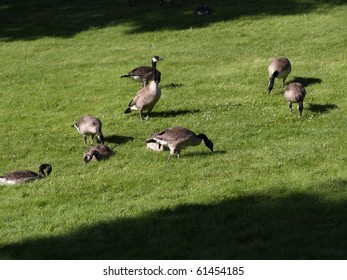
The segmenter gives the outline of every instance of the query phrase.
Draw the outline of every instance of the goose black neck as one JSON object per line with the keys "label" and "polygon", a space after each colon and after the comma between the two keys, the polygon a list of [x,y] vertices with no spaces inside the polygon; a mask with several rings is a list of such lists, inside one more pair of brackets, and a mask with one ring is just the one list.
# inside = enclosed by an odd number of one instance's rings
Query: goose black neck
{"label": "goose black neck", "polygon": [[156,62],[152,60],[152,66],[153,80],[154,81],[157,83],[157,79],[156,66]]}

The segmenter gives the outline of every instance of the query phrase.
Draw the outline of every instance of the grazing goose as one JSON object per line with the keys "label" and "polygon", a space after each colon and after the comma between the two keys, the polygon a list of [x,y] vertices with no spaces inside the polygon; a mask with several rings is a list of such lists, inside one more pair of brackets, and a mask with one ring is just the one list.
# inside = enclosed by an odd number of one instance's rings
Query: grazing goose
{"label": "grazing goose", "polygon": [[161,94],[160,87],[159,89],[156,74],[156,63],[163,59],[158,56],[152,56],[152,70],[154,74],[153,79],[148,86],[142,88],[138,91],[136,95],[129,104],[127,110],[123,113],[129,113],[133,110],[138,110],[140,115],[140,120],[142,123],[142,112],[147,110],[147,114],[146,121],[148,118],[150,113],[160,98]]}
{"label": "grazing goose", "polygon": [[156,133],[152,133],[147,141],[146,144],[147,149],[154,151],[158,151],[159,152],[169,150],[169,148],[160,144],[156,142],[153,142],[149,141],[148,143],[148,140],[149,140],[158,134]]}
{"label": "grazing goose", "polygon": [[114,155],[114,151],[110,149],[107,145],[101,145],[97,146],[94,146],[90,147],[87,153],[85,153],[83,159],[86,164],[91,160],[93,160],[98,161],[107,159],[113,155]]}
{"label": "grazing goose", "polygon": [[288,84],[284,93],[285,98],[288,103],[289,109],[290,107],[290,112],[292,112],[292,103],[298,103],[298,107],[300,116],[302,116],[303,106],[303,101],[305,97],[306,93],[306,91],[304,87],[301,83],[295,82]]}
{"label": "grazing goose", "polygon": [[102,127],[102,123],[101,122],[98,118],[91,116],[83,116],[85,117],[81,117],[79,121],[71,127],[75,127],[78,131],[78,132],[82,134],[84,143],[86,146],[86,139],[87,135],[91,135],[92,139],[92,143],[94,143],[94,137],[96,133],[99,140],[100,140],[103,145],[104,143],[104,137],[101,131]]}
{"label": "grazing goose", "polygon": [[[149,82],[149,81],[154,79],[153,76],[153,71],[152,67],[148,66],[140,66],[132,70],[126,74],[121,76],[121,78],[131,78],[134,80],[142,83],[142,87],[145,87]],[[159,84],[161,80],[161,72],[157,70],[156,71],[156,78]]]}
{"label": "grazing goose", "polygon": [[272,89],[273,89],[274,81],[275,78],[283,78],[282,83],[282,87],[283,87],[285,80],[290,73],[291,71],[291,64],[289,60],[286,58],[282,57],[280,58],[273,58],[270,63],[268,67],[269,79],[268,91],[269,95]]}
{"label": "grazing goose", "polygon": [[168,147],[170,149],[170,153],[168,159],[168,161],[173,157],[176,152],[178,158],[179,157],[180,151],[184,148],[188,146],[198,146],[203,140],[207,148],[209,148],[213,153],[213,143],[209,140],[205,134],[201,134],[197,135],[193,132],[188,129],[181,127],[173,127],[165,130],[159,133],[153,134],[151,138],[147,140],[147,143],[157,143],[164,146]]}
{"label": "grazing goose", "polygon": [[41,179],[47,176],[51,173],[52,169],[51,165],[47,164],[43,164],[39,166],[39,171],[38,173],[28,170],[20,170],[9,173],[3,176],[0,176],[0,184],[5,185],[11,185],[18,184],[24,182],[29,182],[37,179]]}

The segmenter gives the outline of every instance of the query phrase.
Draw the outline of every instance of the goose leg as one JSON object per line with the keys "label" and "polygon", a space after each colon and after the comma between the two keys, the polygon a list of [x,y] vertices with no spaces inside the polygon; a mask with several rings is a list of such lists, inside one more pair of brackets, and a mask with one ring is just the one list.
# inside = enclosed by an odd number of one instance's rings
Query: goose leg
{"label": "goose leg", "polygon": [[288,102],[289,110],[290,108],[290,113],[292,113],[292,102]]}
{"label": "goose leg", "polygon": [[169,162],[174,155],[174,149],[171,149],[170,147],[170,153],[168,159]]}
{"label": "goose leg", "polygon": [[87,137],[84,133],[83,137],[83,141],[85,146],[86,146],[86,137]]}
{"label": "goose leg", "polygon": [[139,112],[140,118],[141,123],[143,121],[142,114],[142,110],[140,110]]}

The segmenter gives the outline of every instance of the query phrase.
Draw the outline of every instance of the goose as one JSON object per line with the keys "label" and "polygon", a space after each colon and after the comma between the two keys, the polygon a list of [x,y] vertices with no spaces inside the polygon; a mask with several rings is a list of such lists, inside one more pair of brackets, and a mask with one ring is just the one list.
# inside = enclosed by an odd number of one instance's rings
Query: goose
{"label": "goose", "polygon": [[90,160],[93,160],[98,161],[107,159],[113,155],[114,155],[114,151],[106,145],[101,145],[97,146],[93,146],[89,148],[88,152],[84,154],[83,159],[86,165]]}
{"label": "goose", "polygon": [[213,153],[213,145],[212,141],[208,139],[208,137],[204,134],[199,134],[197,135],[192,131],[186,128],[177,126],[179,127],[174,127],[168,128],[163,131],[159,133],[152,134],[152,137],[145,142],[150,143],[157,143],[164,146],[169,147],[170,153],[168,158],[168,162],[173,157],[175,153],[179,156],[182,149],[188,146],[198,146],[203,140],[207,148],[209,148]]}
{"label": "goose", "polygon": [[269,95],[273,87],[275,78],[282,78],[282,87],[283,87],[285,80],[290,73],[291,71],[291,64],[288,58],[282,57],[278,58],[273,58],[270,63],[268,67],[269,78],[268,93]]}
{"label": "goose", "polygon": [[102,127],[102,123],[101,122],[98,118],[91,116],[84,116],[79,119],[79,121],[75,123],[72,127],[75,127],[79,133],[83,136],[84,145],[86,145],[86,139],[87,135],[91,135],[92,139],[92,143],[94,143],[94,137],[97,133],[98,140],[99,139],[103,145],[104,143],[104,137],[101,131]]}
{"label": "goose", "polygon": [[[134,80],[142,83],[142,87],[144,87],[148,84],[150,80],[154,79],[153,76],[153,71],[152,67],[148,66],[140,66],[132,70],[126,74],[121,76],[120,78],[131,78]],[[161,80],[161,72],[157,70],[156,71],[156,75],[158,83],[159,84]]]}
{"label": "goose", "polygon": [[158,83],[156,75],[156,62],[164,59],[158,56],[152,56],[152,70],[154,74],[153,79],[148,86],[142,88],[138,91],[136,95],[131,101],[128,106],[128,107],[124,113],[129,113],[133,110],[139,110],[140,120],[142,123],[142,112],[147,110],[147,114],[146,121],[148,118],[150,113],[160,98],[161,94],[160,88],[158,87]]}
{"label": "goose", "polygon": [[3,176],[0,176],[0,184],[5,185],[11,185],[18,184],[20,183],[33,181],[37,179],[41,179],[44,178],[50,174],[52,170],[52,166],[46,163],[39,166],[39,171],[38,173],[28,170],[19,170],[11,172]]}
{"label": "goose", "polygon": [[284,96],[288,104],[291,113],[292,111],[292,103],[298,103],[298,107],[300,116],[302,116],[303,107],[303,103],[306,93],[306,91],[304,87],[301,83],[295,82],[291,82],[293,83],[288,84],[284,93]]}

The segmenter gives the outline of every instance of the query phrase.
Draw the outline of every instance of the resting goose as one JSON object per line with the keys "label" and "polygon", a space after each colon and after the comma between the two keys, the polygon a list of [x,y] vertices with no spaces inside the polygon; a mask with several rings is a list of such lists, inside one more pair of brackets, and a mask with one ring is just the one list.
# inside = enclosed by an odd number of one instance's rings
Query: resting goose
{"label": "resting goose", "polygon": [[114,155],[114,151],[111,149],[106,145],[101,145],[97,146],[93,146],[89,148],[88,152],[84,154],[83,159],[86,164],[91,160],[93,160],[98,161],[107,159],[113,155]]}
{"label": "resting goose", "polygon": [[11,172],[3,176],[0,176],[0,184],[5,185],[12,185],[21,183],[26,182],[34,181],[35,180],[44,178],[50,174],[52,170],[52,166],[48,164],[43,164],[39,166],[39,171],[38,173],[28,170],[19,170]]}
{"label": "resting goose", "polygon": [[288,104],[291,113],[292,111],[292,103],[298,103],[298,108],[300,116],[302,116],[303,107],[303,103],[306,93],[306,91],[304,87],[301,83],[295,82],[288,84],[284,93],[285,98]]}
{"label": "resting goose", "polygon": [[156,75],[156,62],[164,59],[158,56],[152,56],[152,70],[154,74],[153,79],[148,86],[142,88],[138,91],[136,95],[131,101],[128,106],[128,107],[124,113],[129,113],[133,110],[139,110],[140,120],[142,123],[142,112],[147,110],[147,114],[146,121],[148,118],[150,113],[160,98],[161,94],[160,88],[158,87],[158,83]]}
{"label": "resting goose", "polygon": [[212,141],[208,139],[208,137],[204,134],[199,134],[197,135],[189,129],[181,127],[171,127],[159,133],[152,134],[151,138],[147,140],[147,143],[157,143],[164,146],[168,147],[170,149],[170,153],[168,159],[169,162],[176,152],[178,158],[179,157],[180,151],[184,148],[188,146],[198,146],[203,140],[207,148],[209,148],[213,153],[213,145]]}
{"label": "resting goose", "polygon": [[83,136],[84,145],[86,145],[86,139],[87,135],[91,135],[92,139],[92,143],[94,143],[94,137],[97,133],[98,140],[99,139],[103,145],[104,143],[104,137],[101,130],[102,129],[102,125],[101,121],[97,118],[92,116],[85,116],[80,118],[78,122],[77,122],[71,127],[75,127],[79,133]]}
{"label": "resting goose", "polygon": [[285,80],[290,73],[291,71],[291,64],[288,58],[282,57],[278,58],[273,58],[270,63],[268,67],[269,79],[268,91],[269,95],[270,93],[273,88],[275,78],[282,78],[282,87],[283,87]]}

